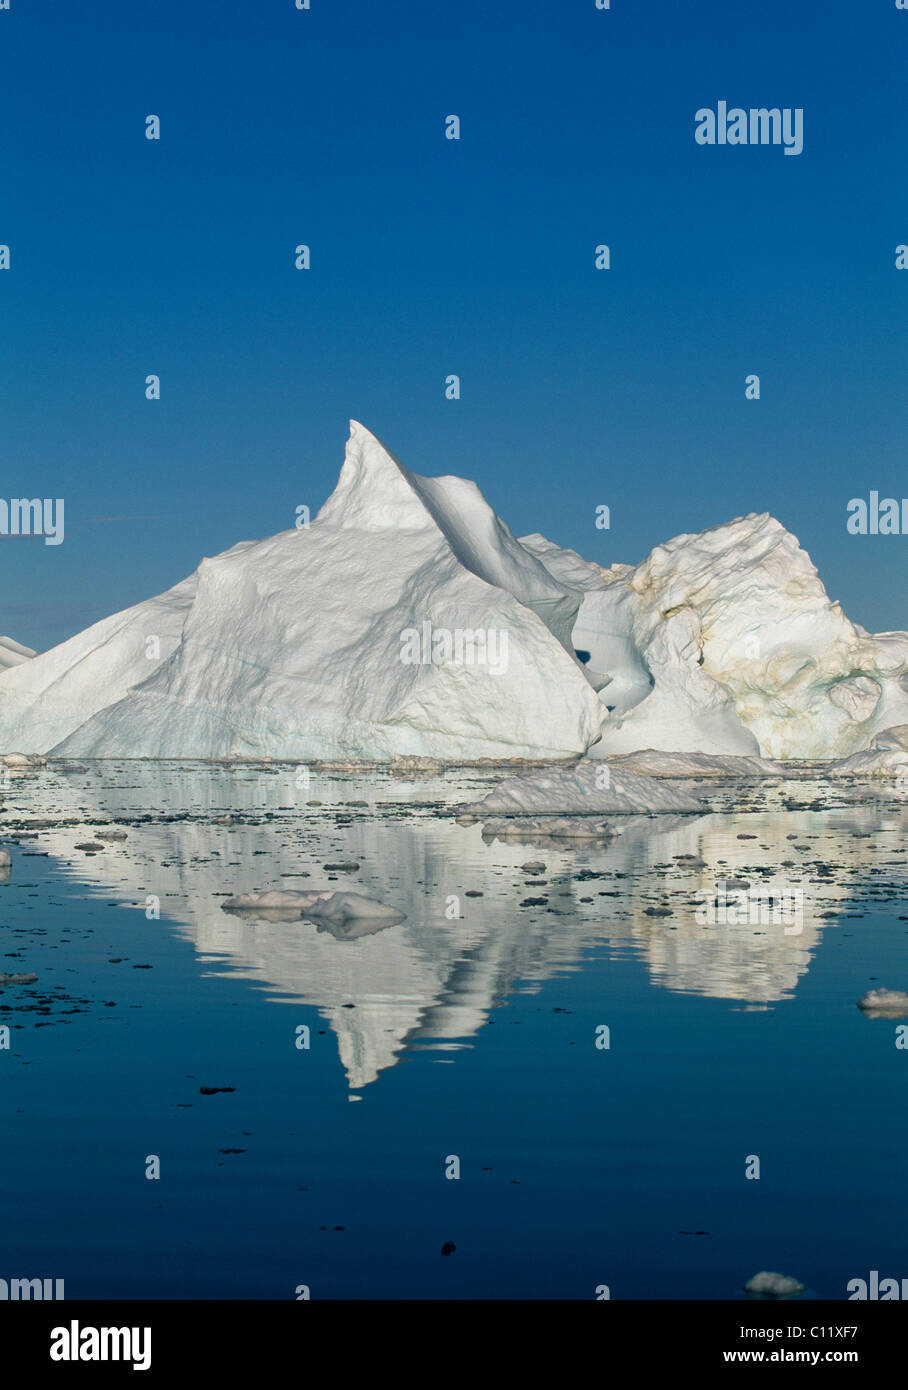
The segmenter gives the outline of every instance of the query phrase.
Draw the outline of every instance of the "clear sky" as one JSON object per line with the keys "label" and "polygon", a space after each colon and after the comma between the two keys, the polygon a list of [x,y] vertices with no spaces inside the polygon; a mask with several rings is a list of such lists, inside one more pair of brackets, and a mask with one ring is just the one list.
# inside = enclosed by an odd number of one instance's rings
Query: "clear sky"
{"label": "clear sky", "polygon": [[[416,472],[471,476],[518,535],[537,530],[599,562],[638,561],[659,541],[752,511],[769,510],[799,537],[848,615],[874,630],[908,626],[908,536],[849,537],[845,507],[852,496],[905,495],[907,273],[895,269],[895,246],[908,242],[908,15],[891,0],[764,0],[757,6],[707,0],[615,0],[606,12],[589,0],[316,0],[303,12],[290,0],[14,0],[0,15],[0,242],[11,247],[10,270],[0,272],[0,432],[5,497],[64,497],[65,543],[0,538],[0,631],[42,649],[107,614],[166,588],[228,545],[290,527],[299,503],[317,509],[335,484],[350,415],[363,421]],[[787,157],[779,146],[698,146],[694,112],[718,104],[804,109],[804,152]],[[760,374],[761,400],[745,400],[746,374]],[[293,268],[297,244],[311,246],[311,269]],[[161,376],[161,400],[145,400],[145,377]],[[595,507],[611,506],[611,531],[595,529]],[[461,376],[461,400],[444,398],[447,374]],[[595,270],[597,244],[611,247],[611,270]],[[460,116],[461,140],[445,139],[445,116]],[[147,115],[160,116],[161,140],[145,139]]]}

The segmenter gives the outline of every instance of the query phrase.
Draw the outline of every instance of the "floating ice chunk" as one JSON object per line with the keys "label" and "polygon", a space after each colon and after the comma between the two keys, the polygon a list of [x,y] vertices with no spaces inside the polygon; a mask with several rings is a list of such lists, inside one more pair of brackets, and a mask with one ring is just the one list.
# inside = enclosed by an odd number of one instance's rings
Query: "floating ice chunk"
{"label": "floating ice chunk", "polygon": [[791,1298],[803,1292],[805,1287],[797,1279],[774,1272],[762,1271],[753,1276],[744,1286],[746,1291],[755,1298],[775,1298],[782,1299]]}
{"label": "floating ice chunk", "polygon": [[505,780],[481,800],[461,809],[482,815],[489,814],[530,816],[549,815],[590,815],[640,812],[645,811],[702,812],[706,803],[659,780],[619,767],[589,760],[580,762],[570,767],[546,768]]}
{"label": "floating ice chunk", "polygon": [[226,900],[221,904],[223,910],[253,914],[260,912],[287,912],[287,921],[297,916],[321,920],[340,926],[352,921],[366,921],[390,925],[404,921],[406,915],[382,903],[354,892],[336,891],[325,888],[305,890],[274,890],[241,894]]}
{"label": "floating ice chunk", "polygon": [[883,988],[870,990],[859,999],[857,1007],[869,1017],[896,1019],[908,1016],[908,993]]}
{"label": "floating ice chunk", "polygon": [[908,792],[908,750],[897,745],[878,748],[872,748],[832,762],[826,770],[826,776],[833,778],[843,778],[864,776],[886,779],[895,778],[897,782],[906,784],[905,788]]}

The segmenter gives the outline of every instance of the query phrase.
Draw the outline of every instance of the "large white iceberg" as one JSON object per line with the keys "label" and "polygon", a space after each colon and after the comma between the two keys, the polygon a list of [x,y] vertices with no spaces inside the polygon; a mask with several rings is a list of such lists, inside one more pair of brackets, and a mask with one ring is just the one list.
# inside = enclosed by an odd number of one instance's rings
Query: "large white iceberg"
{"label": "large white iceberg", "polygon": [[362,426],[353,422],[338,486],[310,526],[239,545],[209,560],[175,589],[96,624],[78,636],[0,678],[0,745],[84,756],[199,756],[268,755],[302,760],[417,755],[447,758],[576,757],[598,738],[604,710],[569,642],[582,595],[559,582],[492,511],[475,484],[456,478],[422,479],[405,468]]}
{"label": "large white iceberg", "polygon": [[[535,534],[518,541],[472,483],[455,477],[425,478],[408,471],[367,429],[353,421],[339,484],[310,526],[233,546],[167,592],[106,619],[38,657],[22,648],[18,665],[0,660],[0,750],[105,757],[268,756],[295,760],[425,758],[449,760],[609,758],[642,750],[746,758],[849,758],[885,730],[908,723],[908,633],[868,634],[831,601],[798,541],[769,515],[752,515],[659,545],[639,566],[593,564]],[[758,775],[772,770],[755,762],[736,765]]]}

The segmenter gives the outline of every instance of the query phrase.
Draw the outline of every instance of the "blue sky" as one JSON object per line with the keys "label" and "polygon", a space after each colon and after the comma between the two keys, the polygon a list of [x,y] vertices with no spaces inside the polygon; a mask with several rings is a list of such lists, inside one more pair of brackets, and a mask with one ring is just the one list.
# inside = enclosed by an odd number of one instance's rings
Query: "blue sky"
{"label": "blue sky", "polygon": [[[590,0],[461,0],[460,4],[315,1],[302,13],[288,0],[165,0],[141,7],[104,0],[14,0],[0,15],[0,242],[11,246],[11,270],[0,273],[0,422],[5,496],[65,497],[66,541],[0,540],[0,631],[42,648],[183,578],[203,556],[292,525],[297,504],[318,508],[337,480],[349,416],[363,420],[416,472],[472,476],[518,535],[536,529],[602,563],[639,560],[659,541],[752,511],[771,510],[808,548],[829,591],[853,618],[874,629],[908,626],[905,578],[908,537],[849,537],[844,526],[850,497],[905,494],[907,273],[894,269],[895,246],[908,240],[906,69],[908,15],[889,1],[749,5],[616,0],[603,12]],[[804,153],[787,158],[779,147],[700,147],[693,139],[695,110],[717,104],[804,108]],[[161,375],[161,401],[144,399],[146,374]],[[311,246],[311,270],[293,269],[297,243]],[[611,270],[594,269],[596,244],[611,246]],[[443,138],[447,114],[462,119],[460,142]],[[745,400],[744,379],[760,374],[761,401]],[[147,114],[161,117],[161,141],[144,139]],[[461,400],[444,399],[447,374],[461,376]],[[595,529],[595,507],[611,506],[612,530]]]}

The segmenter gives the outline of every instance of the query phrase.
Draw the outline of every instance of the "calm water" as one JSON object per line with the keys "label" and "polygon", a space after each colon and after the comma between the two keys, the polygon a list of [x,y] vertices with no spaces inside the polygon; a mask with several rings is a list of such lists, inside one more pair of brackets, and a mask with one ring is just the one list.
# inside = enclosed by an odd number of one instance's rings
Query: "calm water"
{"label": "calm water", "polygon": [[[594,1298],[601,1283],[617,1298],[735,1298],[758,1269],[796,1275],[812,1296],[843,1298],[850,1277],[907,1275],[904,1187],[907,1052],[895,1047],[897,1022],[865,1018],[854,1003],[873,984],[908,989],[905,802],[817,781],[706,787],[713,810],[702,818],[632,818],[619,840],[593,847],[484,841],[481,825],[456,825],[450,808],[482,794],[494,774],[463,771],[425,780],[312,773],[307,786],[294,768],[101,762],[16,778],[4,793],[3,832],[14,863],[0,894],[0,972],[35,972],[38,982],[0,988],[0,1023],[11,1027],[11,1050],[0,1052],[0,1277],[64,1277],[67,1297],[291,1298],[306,1284],[313,1298]],[[333,933],[314,924],[236,918],[219,905],[232,892],[323,883],[330,877],[406,912],[404,923],[365,935]],[[694,896],[731,875],[804,887],[803,931],[787,936],[779,925],[701,925]],[[129,837],[94,854],[75,847],[115,820]],[[745,1178],[747,1155],[760,1157],[760,1180]],[[146,1178],[147,1156],[159,1157],[160,1179]],[[445,1178],[448,1156],[459,1158],[460,1179]],[[311,1030],[309,1050],[295,1046],[300,1024]],[[149,894],[160,899],[160,919],[145,915]],[[595,1046],[599,1026],[609,1028],[609,1049]],[[332,875],[324,864],[358,863]]]}

